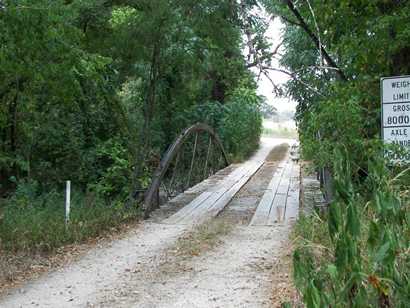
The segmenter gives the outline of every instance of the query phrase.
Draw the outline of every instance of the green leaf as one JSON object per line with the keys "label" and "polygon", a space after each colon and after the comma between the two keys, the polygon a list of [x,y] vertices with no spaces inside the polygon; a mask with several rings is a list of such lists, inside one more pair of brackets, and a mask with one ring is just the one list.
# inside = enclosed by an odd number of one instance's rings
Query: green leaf
{"label": "green leaf", "polygon": [[357,238],[360,234],[360,224],[359,215],[357,209],[357,208],[354,202],[351,202],[347,207],[347,220],[346,218],[347,229],[352,236]]}
{"label": "green leaf", "polygon": [[379,225],[379,223],[373,220],[373,221],[370,222],[369,229],[369,236],[368,240],[369,246],[374,248],[377,244],[380,239],[380,236],[382,231]]}
{"label": "green leaf", "polygon": [[306,303],[308,308],[319,308],[321,303],[321,299],[319,290],[316,288],[312,280],[311,282],[310,280],[306,295]]}
{"label": "green leaf", "polygon": [[379,263],[385,259],[388,255],[388,251],[389,251],[391,246],[390,242],[386,242],[386,243],[382,245],[376,253],[374,257],[375,262]]}
{"label": "green leaf", "polygon": [[330,205],[329,210],[329,214],[328,223],[329,233],[332,238],[333,239],[340,231],[343,222],[341,210],[340,208],[341,204],[335,202]]}
{"label": "green leaf", "polygon": [[329,264],[327,267],[326,271],[334,281],[336,280],[338,276],[338,272],[337,267],[333,264]]}

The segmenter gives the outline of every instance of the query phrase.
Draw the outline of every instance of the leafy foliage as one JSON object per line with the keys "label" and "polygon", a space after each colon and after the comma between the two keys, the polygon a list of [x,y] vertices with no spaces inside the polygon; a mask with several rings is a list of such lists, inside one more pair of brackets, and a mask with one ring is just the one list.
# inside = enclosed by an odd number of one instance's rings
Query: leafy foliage
{"label": "leafy foliage", "polygon": [[237,88],[232,94],[230,98],[232,102],[227,105],[227,112],[223,115],[222,124],[220,130],[221,135],[229,152],[237,156],[237,158],[242,159],[252,153],[258,146],[261,133],[262,119],[259,109],[261,102],[261,98],[257,96],[254,92],[246,88]]}
{"label": "leafy foliage", "polygon": [[[2,244],[8,246],[14,236],[24,242],[30,223],[41,229],[33,230],[32,243],[20,247],[33,247],[40,243],[50,243],[46,236],[50,226],[57,226],[61,220],[62,189],[66,180],[72,180],[79,198],[83,198],[73,210],[73,215],[95,210],[89,215],[104,220],[111,216],[128,212],[121,207],[110,207],[111,203],[123,202],[131,196],[134,189],[146,187],[159,158],[183,129],[203,119],[219,130],[233,157],[244,157],[256,147],[260,124],[253,76],[247,68],[242,53],[243,23],[240,10],[251,11],[257,2],[247,1],[243,7],[233,1],[151,0],[110,1],[22,0],[6,1],[0,4],[0,168],[0,197],[6,198],[1,208],[4,224],[1,230]],[[251,140],[246,147],[238,147],[236,132],[241,135],[241,140]],[[94,195],[97,201],[88,203],[86,195]],[[54,202],[39,201],[49,196]],[[221,123],[226,119],[230,122],[225,126]],[[201,113],[206,111],[206,118]]]}
{"label": "leafy foliage", "polygon": [[317,167],[325,167],[333,173],[335,198],[329,207],[327,215],[321,218],[316,215],[301,220],[300,224],[305,226],[300,234],[303,239],[294,255],[295,281],[307,307],[407,307],[410,302],[408,295],[410,283],[408,274],[410,267],[408,256],[409,247],[408,192],[410,181],[402,166],[392,166],[383,159],[383,148],[380,141],[380,108],[379,85],[380,77],[406,74],[410,71],[409,50],[409,29],[401,26],[410,15],[410,4],[405,1],[268,1],[263,1],[268,11],[276,16],[280,16],[285,24],[283,39],[285,52],[280,62],[292,75],[284,90],[298,102],[297,119],[304,158],[313,161]]}

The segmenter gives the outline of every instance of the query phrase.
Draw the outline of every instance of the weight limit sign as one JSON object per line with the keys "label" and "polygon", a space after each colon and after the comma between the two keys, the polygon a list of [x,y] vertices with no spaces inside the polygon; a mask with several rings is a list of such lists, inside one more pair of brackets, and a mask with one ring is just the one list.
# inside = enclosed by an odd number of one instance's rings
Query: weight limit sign
{"label": "weight limit sign", "polygon": [[400,76],[396,77],[387,77],[381,79],[382,116],[382,138],[386,144],[395,144],[401,151],[400,157],[391,157],[396,160],[410,161],[410,76]]}

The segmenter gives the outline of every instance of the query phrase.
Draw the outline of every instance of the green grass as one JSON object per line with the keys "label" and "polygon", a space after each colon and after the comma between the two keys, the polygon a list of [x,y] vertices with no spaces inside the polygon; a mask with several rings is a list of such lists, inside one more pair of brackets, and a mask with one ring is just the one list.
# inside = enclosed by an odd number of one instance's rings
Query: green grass
{"label": "green grass", "polygon": [[263,128],[263,136],[268,137],[287,138],[293,138],[291,139],[297,138],[298,135],[296,130],[294,129],[289,128],[285,127],[279,127],[274,129],[270,128]]}
{"label": "green grass", "polygon": [[122,202],[109,202],[83,194],[73,195],[69,225],[65,226],[64,207],[64,195],[54,192],[32,198],[22,197],[14,197],[5,201],[0,209],[0,246],[4,251],[15,252],[21,251],[28,252],[50,252],[64,245],[81,242],[89,238],[97,236],[108,230],[117,227],[121,224],[141,216],[140,210],[133,208],[126,208]]}
{"label": "green grass", "polygon": [[328,231],[327,218],[322,215],[322,218],[318,213],[314,212],[309,215],[305,215],[301,214],[298,220],[295,225],[292,235],[295,242],[295,247],[300,248],[307,249],[315,255],[317,259],[329,259],[331,256],[327,253],[329,253],[329,247],[332,246],[330,237]]}

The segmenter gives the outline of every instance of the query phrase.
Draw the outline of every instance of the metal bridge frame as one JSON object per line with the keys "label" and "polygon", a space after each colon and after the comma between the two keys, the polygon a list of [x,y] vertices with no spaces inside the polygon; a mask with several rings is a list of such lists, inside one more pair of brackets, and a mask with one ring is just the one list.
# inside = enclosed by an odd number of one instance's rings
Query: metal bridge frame
{"label": "metal bridge frame", "polygon": [[197,148],[198,134],[202,132],[208,133],[210,137],[204,174],[206,174],[206,169],[208,164],[208,160],[210,148],[212,142],[218,146],[224,159],[226,166],[229,166],[229,161],[221,140],[214,130],[209,125],[201,123],[196,123],[196,124],[186,129],[179,135],[175,141],[169,148],[160,163],[153,176],[151,184],[145,195],[143,206],[145,218],[148,218],[151,212],[156,208],[158,208],[159,202],[159,188],[166,173],[174,158],[178,155],[179,151],[184,143],[191,135],[195,134],[195,140],[193,154],[190,167],[190,171],[188,175],[188,187],[190,181],[192,169],[194,164],[196,149]]}

